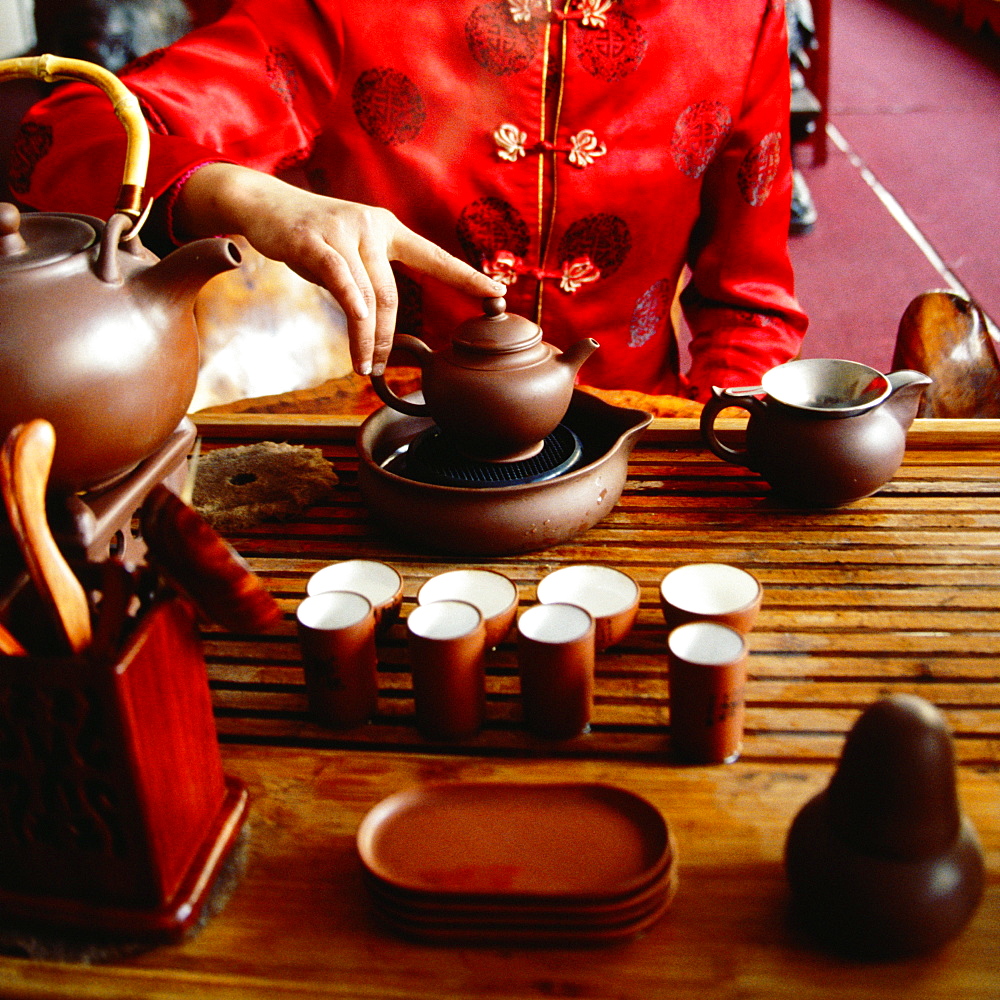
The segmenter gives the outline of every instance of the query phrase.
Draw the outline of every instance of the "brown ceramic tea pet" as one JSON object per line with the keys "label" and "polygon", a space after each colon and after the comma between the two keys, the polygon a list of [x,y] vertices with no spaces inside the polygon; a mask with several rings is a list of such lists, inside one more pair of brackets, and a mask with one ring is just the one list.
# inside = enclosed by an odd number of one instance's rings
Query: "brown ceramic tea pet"
{"label": "brown ceramic tea pet", "polygon": [[835,951],[856,957],[882,959],[930,951],[960,933],[980,901],[984,883],[984,861],[975,830],[961,813],[957,795],[952,738],[940,711],[921,698],[901,695],[878,701],[862,714],[847,737],[840,763],[827,789],[808,802],[794,820],[785,845],[785,865],[792,892],[794,918],[820,942]]}

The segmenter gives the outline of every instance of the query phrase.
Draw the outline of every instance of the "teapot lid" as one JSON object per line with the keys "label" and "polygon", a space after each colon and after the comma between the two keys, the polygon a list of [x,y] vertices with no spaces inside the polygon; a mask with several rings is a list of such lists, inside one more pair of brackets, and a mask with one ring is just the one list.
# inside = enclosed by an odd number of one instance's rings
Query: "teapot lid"
{"label": "teapot lid", "polygon": [[85,217],[59,213],[21,213],[12,203],[0,203],[0,274],[5,274],[22,268],[57,262],[94,245],[98,238],[97,229]]}
{"label": "teapot lid", "polygon": [[541,328],[524,317],[506,312],[506,303],[503,297],[483,299],[484,314],[465,321],[457,328],[452,341],[454,348],[483,355],[505,355],[526,350],[541,342],[542,336]]}

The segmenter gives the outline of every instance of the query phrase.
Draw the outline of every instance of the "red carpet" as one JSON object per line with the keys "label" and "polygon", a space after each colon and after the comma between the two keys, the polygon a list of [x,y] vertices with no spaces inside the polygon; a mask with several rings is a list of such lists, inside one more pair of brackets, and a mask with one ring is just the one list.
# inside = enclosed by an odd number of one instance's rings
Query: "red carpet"
{"label": "red carpet", "polygon": [[809,149],[800,147],[797,157],[817,204],[819,219],[812,233],[790,240],[799,297],[812,319],[803,349],[803,357],[849,357],[887,371],[900,315],[919,292],[947,286],[948,281],[873,191],[865,176],[891,195],[941,263],[995,321],[1000,319],[1000,111],[1000,40],[988,32],[976,35],[938,9],[916,0],[834,0],[832,10],[830,119],[833,133],[843,137],[847,152],[830,142],[828,163],[813,168]]}

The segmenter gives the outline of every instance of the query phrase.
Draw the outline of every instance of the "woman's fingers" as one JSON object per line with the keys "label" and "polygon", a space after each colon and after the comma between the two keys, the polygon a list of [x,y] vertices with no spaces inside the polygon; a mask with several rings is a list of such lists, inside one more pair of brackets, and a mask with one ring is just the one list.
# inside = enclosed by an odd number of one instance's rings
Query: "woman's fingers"
{"label": "woman's fingers", "polygon": [[398,312],[398,292],[396,282],[387,256],[381,254],[366,261],[368,275],[375,297],[375,321],[372,333],[373,342],[370,358],[366,355],[365,362],[370,360],[372,373],[378,375],[383,373],[391,350]]}
{"label": "woman's fingers", "polygon": [[382,374],[391,348],[397,313],[398,293],[388,254],[388,246],[399,223],[391,213],[349,203],[333,202],[338,207],[324,235],[326,244],[336,258],[343,260],[345,268],[334,267],[323,283],[340,302],[361,300],[365,309],[345,309],[354,368],[360,375]]}
{"label": "woman's fingers", "polygon": [[418,271],[422,272],[473,296],[486,297],[503,296],[506,292],[506,286],[475,269],[465,262],[453,256],[434,243],[420,236],[400,223],[396,223],[399,227],[389,248],[391,259],[396,260]]}
{"label": "woman's fingers", "polygon": [[197,170],[184,186],[174,217],[190,235],[224,232],[241,233],[264,256],[283,262],[299,275],[327,288],[345,311],[354,369],[364,375],[383,370],[390,352],[397,315],[398,293],[390,262],[397,261],[475,297],[495,297],[505,294],[505,287],[406,227],[388,210],[322,196],[288,184],[268,175],[232,164],[212,163]]}
{"label": "woman's fingers", "polygon": [[358,283],[369,289],[374,303],[374,325],[359,322],[354,335],[356,339],[355,370],[362,374],[382,374],[391,350],[398,310],[398,290],[391,266],[391,261],[397,261],[440,280],[472,295],[481,297],[503,295],[505,287],[404,226],[393,214],[385,210],[353,206],[361,212],[357,223],[359,264],[365,273]]}

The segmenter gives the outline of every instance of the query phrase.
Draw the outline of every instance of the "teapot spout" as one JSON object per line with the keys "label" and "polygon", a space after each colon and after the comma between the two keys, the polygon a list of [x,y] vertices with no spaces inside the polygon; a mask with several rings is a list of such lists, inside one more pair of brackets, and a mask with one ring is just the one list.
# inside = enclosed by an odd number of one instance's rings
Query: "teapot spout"
{"label": "teapot spout", "polygon": [[917,415],[922,393],[925,388],[933,383],[933,379],[923,373],[913,370],[905,369],[890,373],[886,377],[892,389],[885,405],[904,429],[908,429]]}
{"label": "teapot spout", "polygon": [[598,342],[591,338],[584,338],[569,347],[555,358],[555,360],[570,367],[574,376],[584,363],[599,346]]}
{"label": "teapot spout", "polygon": [[137,275],[133,280],[145,286],[152,297],[162,302],[176,301],[193,303],[194,298],[207,281],[218,274],[234,269],[241,264],[242,259],[239,249],[233,241],[223,238],[209,238],[196,241],[180,247]]}

